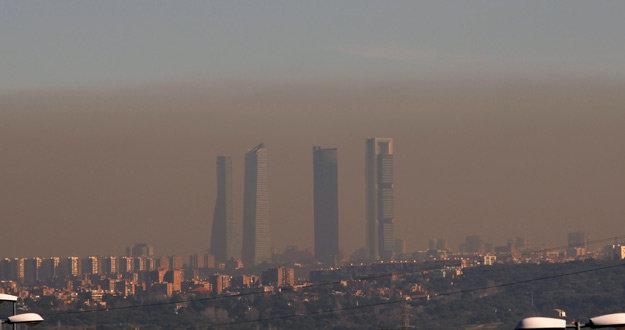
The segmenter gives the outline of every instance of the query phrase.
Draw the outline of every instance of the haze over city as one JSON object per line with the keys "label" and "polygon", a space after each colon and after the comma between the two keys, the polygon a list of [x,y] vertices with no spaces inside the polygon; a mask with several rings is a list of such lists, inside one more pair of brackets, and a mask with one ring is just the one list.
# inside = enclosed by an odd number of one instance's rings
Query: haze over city
{"label": "haze over city", "polygon": [[364,245],[364,139],[382,135],[395,139],[395,236],[406,240],[409,250],[426,248],[429,237],[446,237],[454,247],[470,234],[479,234],[498,245],[515,236],[525,236],[531,244],[563,244],[568,231],[582,230],[597,238],[620,233],[625,182],[622,143],[625,137],[623,42],[622,3],[569,2],[565,9],[555,3],[462,3],[362,2],[310,3],[195,3],[181,6],[171,3],[140,2],[74,3],[60,1],[52,3],[5,2],[0,6],[0,38],[3,42],[0,80],[1,200],[4,256],[117,254],[134,242],[148,242],[162,254],[186,254],[208,250],[216,189],[215,156],[232,154],[235,217],[242,217],[243,155],[250,148],[263,141],[269,153],[270,221],[272,246],[280,250],[289,245],[313,247],[312,146],[337,147],[339,157],[340,249],[347,254]]}
{"label": "haze over city", "polygon": [[294,1],[154,1],[4,1],[0,6],[0,327],[50,329],[522,329],[625,328],[625,202],[625,57],[625,1],[384,1],[376,0]]}

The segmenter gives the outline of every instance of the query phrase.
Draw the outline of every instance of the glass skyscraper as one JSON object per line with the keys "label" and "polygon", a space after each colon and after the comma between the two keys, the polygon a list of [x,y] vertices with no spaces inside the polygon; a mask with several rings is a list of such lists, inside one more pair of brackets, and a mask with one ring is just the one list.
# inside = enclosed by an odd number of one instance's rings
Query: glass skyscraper
{"label": "glass skyscraper", "polygon": [[393,140],[390,138],[368,138],[366,142],[365,177],[366,188],[366,247],[369,259],[380,259],[387,260],[392,258],[394,253],[394,194],[393,179],[394,175],[393,162]]}
{"label": "glass skyscraper", "polygon": [[214,210],[211,240],[211,253],[215,256],[215,260],[219,262],[223,262],[233,258],[240,258],[241,249],[240,240],[241,242],[240,226],[235,220],[233,214],[232,187],[232,170],[231,155],[217,156],[217,197]]}
{"label": "glass skyscraper", "polygon": [[243,231],[242,260],[247,267],[271,260],[270,237],[268,213],[267,151],[262,142],[246,153],[245,158],[244,188]]}
{"label": "glass skyscraper", "polygon": [[338,260],[339,253],[338,200],[338,175],[337,148],[329,148],[313,147],[314,210],[314,230],[315,256],[317,260],[328,265],[334,265]]}

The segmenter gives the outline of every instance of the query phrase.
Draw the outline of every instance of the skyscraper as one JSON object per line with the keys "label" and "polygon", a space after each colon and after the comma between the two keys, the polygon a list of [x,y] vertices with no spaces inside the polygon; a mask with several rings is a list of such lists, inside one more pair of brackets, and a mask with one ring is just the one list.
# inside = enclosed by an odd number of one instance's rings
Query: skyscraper
{"label": "skyscraper", "polygon": [[217,156],[217,198],[215,204],[211,237],[211,252],[215,257],[216,261],[220,262],[224,262],[232,258],[240,258],[241,247],[240,244],[240,228],[233,215],[232,192],[232,169],[231,158],[229,155]]}
{"label": "skyscraper", "polygon": [[393,258],[394,240],[394,217],[393,206],[394,202],[393,179],[394,175],[393,164],[393,142],[391,138],[368,138],[366,142],[365,174],[366,192],[366,246],[369,259],[376,259],[380,258],[387,260]]}
{"label": "skyscraper", "polygon": [[465,251],[463,252],[474,253],[483,253],[485,249],[485,245],[484,241],[480,235],[470,235],[465,237],[465,246],[464,244]]}
{"label": "skyscraper", "polygon": [[315,255],[316,259],[326,264],[332,265],[336,263],[339,253],[338,216],[338,175],[337,148],[329,148],[313,147],[313,168],[314,190],[314,231]]}
{"label": "skyscraper", "polygon": [[150,257],[154,255],[154,248],[151,246],[145,243],[138,243],[130,247],[127,248],[127,256],[130,257],[138,257],[143,256]]}
{"label": "skyscraper", "polygon": [[270,238],[268,218],[267,160],[267,152],[262,142],[246,153],[245,158],[244,189],[243,232],[242,259],[245,265],[249,267],[271,259]]}
{"label": "skyscraper", "polygon": [[587,234],[584,232],[579,231],[577,232],[570,232],[567,237],[568,239],[568,247],[576,247],[587,248],[588,243],[589,239]]}

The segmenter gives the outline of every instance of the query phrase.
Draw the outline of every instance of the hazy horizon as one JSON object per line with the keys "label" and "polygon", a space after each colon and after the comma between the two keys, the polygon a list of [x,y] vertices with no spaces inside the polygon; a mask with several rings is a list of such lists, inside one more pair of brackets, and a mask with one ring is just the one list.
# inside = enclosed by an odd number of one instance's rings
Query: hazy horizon
{"label": "hazy horizon", "polygon": [[188,254],[208,251],[215,194],[215,158],[222,154],[232,154],[235,215],[240,221],[243,166],[243,154],[256,143],[265,142],[269,153],[272,243],[280,250],[289,245],[312,248],[312,146],[338,147],[339,161],[340,247],[347,254],[364,245],[364,142],[366,137],[385,136],[394,138],[396,163],[396,237],[407,240],[409,250],[426,248],[429,237],[446,237],[453,248],[469,234],[483,234],[485,239],[499,245],[516,236],[524,236],[532,243],[564,244],[567,231],[587,231],[594,239],[620,235],[619,226],[625,207],[621,201],[625,188],[625,158],[621,150],[625,112],[624,82],[510,79],[465,81],[390,80],[355,83],[347,79],[334,82],[301,82],[297,84],[196,83],[151,86],[124,91],[120,89],[9,93],[0,99],[0,137],[2,141],[1,191],[5,238],[2,245],[5,256],[122,254],[126,246],[142,241],[154,246],[158,254]]}

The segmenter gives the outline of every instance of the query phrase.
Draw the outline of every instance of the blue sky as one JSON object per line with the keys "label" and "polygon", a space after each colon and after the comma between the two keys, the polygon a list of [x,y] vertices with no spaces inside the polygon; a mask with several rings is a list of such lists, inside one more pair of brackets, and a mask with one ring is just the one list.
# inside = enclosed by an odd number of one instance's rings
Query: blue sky
{"label": "blue sky", "polygon": [[451,76],[456,75],[557,75],[564,74],[600,77],[622,77],[625,73],[625,19],[625,2],[615,1],[462,1],[111,1],[1,1],[0,9],[0,90],[13,90],[85,86],[113,86],[188,79],[216,80],[225,79],[279,80],[284,79]]}

